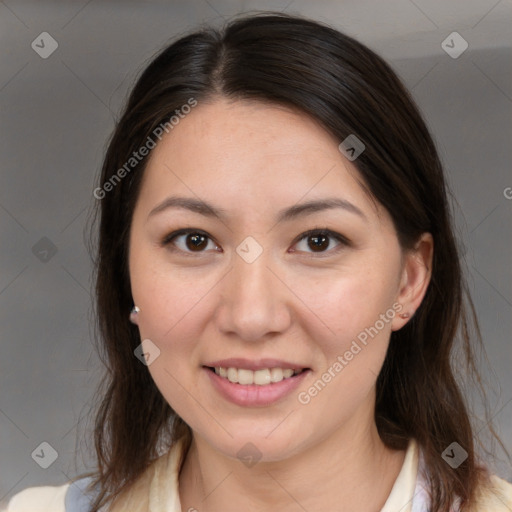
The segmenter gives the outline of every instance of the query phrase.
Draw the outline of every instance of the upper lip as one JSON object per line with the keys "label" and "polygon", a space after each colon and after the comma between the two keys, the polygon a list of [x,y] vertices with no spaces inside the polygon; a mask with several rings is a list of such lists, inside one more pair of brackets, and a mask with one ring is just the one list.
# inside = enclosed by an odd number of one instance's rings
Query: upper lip
{"label": "upper lip", "polygon": [[217,360],[203,364],[206,366],[215,368],[216,367],[246,369],[254,371],[264,369],[276,368],[289,369],[302,369],[307,368],[306,366],[299,364],[271,358],[265,358],[257,360],[251,360],[244,358],[228,358],[230,359]]}

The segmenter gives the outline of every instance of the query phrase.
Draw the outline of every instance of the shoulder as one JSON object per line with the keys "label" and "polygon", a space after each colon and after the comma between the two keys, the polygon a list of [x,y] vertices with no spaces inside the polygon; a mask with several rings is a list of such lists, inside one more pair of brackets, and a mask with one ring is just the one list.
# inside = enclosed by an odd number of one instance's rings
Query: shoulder
{"label": "shoulder", "polygon": [[[471,512],[512,512],[512,484],[492,473],[487,472],[487,480],[480,484],[476,494],[476,499],[474,505],[470,508]],[[430,500],[430,492],[426,477],[428,471],[426,466],[422,449],[420,447],[419,451],[418,468],[416,482],[412,504],[411,512],[427,512]],[[460,498],[456,497],[452,506],[451,512],[458,512],[460,509]]]}
{"label": "shoulder", "polygon": [[26,488],[13,496],[8,503],[6,509],[0,509],[0,511],[11,512],[87,512],[89,506],[94,498],[93,493],[88,493],[86,489],[92,478],[84,477],[59,486],[39,486]]}
{"label": "shoulder", "polygon": [[478,503],[476,508],[476,512],[487,512],[492,510],[494,512],[510,512],[512,509],[512,484],[502,479],[495,475],[490,476],[490,484],[481,490],[479,494]]}
{"label": "shoulder", "polygon": [[7,508],[3,509],[6,512],[65,512],[65,496],[70,485],[70,483],[59,486],[39,486],[26,488],[13,496],[7,504]]}
{"label": "shoulder", "polygon": [[[147,511],[151,500],[178,500],[177,476],[185,443],[181,440],[177,440],[170,449],[152,461],[146,469],[133,484],[119,494],[112,505],[113,510],[134,512]],[[92,477],[83,477],[59,486],[40,486],[27,488],[14,495],[7,504],[7,508],[0,503],[0,512],[88,512],[89,508],[97,494],[98,489],[89,490],[89,485],[92,481]],[[172,477],[172,483],[166,478],[161,475],[166,475]],[[174,491],[169,493],[169,484],[171,484]]]}

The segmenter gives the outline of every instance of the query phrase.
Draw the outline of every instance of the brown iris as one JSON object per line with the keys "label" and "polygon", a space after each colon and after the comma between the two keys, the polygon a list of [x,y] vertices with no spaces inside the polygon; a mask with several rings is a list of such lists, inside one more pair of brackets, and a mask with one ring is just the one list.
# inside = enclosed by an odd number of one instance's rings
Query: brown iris
{"label": "brown iris", "polygon": [[[321,234],[317,235],[312,235],[308,237],[308,246],[313,250],[319,250],[321,251],[326,249],[329,245],[329,237],[325,235]],[[309,241],[314,240],[313,244]]]}
{"label": "brown iris", "polygon": [[186,238],[186,242],[187,248],[193,251],[200,251],[207,246],[208,241],[208,237],[198,233],[189,234]]}

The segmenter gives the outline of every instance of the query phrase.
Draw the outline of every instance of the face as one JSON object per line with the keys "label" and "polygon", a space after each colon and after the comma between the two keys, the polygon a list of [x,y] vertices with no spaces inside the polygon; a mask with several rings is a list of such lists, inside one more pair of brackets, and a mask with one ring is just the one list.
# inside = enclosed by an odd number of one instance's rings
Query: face
{"label": "face", "polygon": [[[148,370],[165,399],[201,439],[223,454],[234,457],[249,442],[257,447],[263,460],[280,460],[295,455],[340,432],[359,432],[372,422],[376,379],[384,360],[391,330],[404,325],[398,314],[404,275],[403,256],[389,213],[370,199],[362,187],[357,169],[338,149],[339,142],[308,116],[281,107],[252,102],[219,100],[195,107],[153,150],[144,176],[130,231],[129,266],[134,303],[141,309],[136,321],[150,357]],[[170,196],[208,203],[208,207],[190,209],[168,201]],[[308,202],[339,201],[314,207],[302,208]],[[275,383],[288,374],[285,369],[305,370]],[[223,366],[219,376],[210,368]]]}

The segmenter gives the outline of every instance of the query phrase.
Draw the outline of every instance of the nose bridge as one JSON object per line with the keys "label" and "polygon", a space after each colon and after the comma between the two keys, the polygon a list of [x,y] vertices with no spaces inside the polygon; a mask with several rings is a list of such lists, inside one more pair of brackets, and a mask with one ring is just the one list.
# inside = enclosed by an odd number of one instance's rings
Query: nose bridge
{"label": "nose bridge", "polygon": [[222,309],[219,328],[226,332],[235,332],[241,339],[256,341],[262,338],[268,333],[281,331],[286,329],[290,318],[287,308],[285,294],[282,288],[283,285],[270,269],[271,263],[270,253],[262,250],[258,256],[253,240],[249,240],[245,246],[243,241],[234,256],[233,267],[229,275],[223,294]]}

